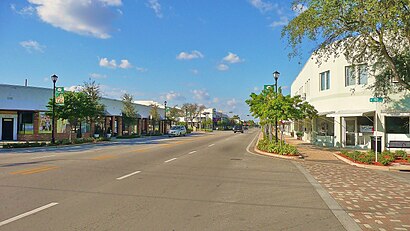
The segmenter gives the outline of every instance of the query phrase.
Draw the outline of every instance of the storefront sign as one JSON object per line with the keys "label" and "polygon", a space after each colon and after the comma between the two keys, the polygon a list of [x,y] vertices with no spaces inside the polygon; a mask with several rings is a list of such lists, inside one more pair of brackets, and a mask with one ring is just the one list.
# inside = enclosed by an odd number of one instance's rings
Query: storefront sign
{"label": "storefront sign", "polygon": [[64,87],[56,87],[55,96],[55,101],[56,105],[64,105]]}
{"label": "storefront sign", "polygon": [[360,125],[360,132],[365,133],[372,133],[373,131],[373,126],[369,125]]}

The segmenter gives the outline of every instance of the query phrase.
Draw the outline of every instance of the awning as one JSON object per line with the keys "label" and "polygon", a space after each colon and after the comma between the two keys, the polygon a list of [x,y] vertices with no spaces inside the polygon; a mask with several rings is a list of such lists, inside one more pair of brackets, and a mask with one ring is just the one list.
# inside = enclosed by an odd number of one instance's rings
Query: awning
{"label": "awning", "polygon": [[338,111],[334,113],[331,114],[327,114],[326,117],[350,117],[365,116],[369,116],[369,115],[374,113],[374,111],[362,110],[345,110],[343,111]]}

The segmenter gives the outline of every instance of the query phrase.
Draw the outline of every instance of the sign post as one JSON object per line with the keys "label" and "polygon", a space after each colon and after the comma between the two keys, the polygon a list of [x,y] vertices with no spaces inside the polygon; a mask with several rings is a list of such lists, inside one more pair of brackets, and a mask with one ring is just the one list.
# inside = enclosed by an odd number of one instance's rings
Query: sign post
{"label": "sign post", "polygon": [[[377,151],[378,137],[378,127],[377,129],[378,119],[377,113],[378,107],[378,102],[383,102],[383,98],[379,97],[372,97],[374,98],[370,98],[370,102],[375,102],[376,106],[375,115],[375,120],[374,118],[375,124],[375,161],[378,162],[378,158],[377,154],[378,150]],[[381,150],[380,151],[381,153]]]}
{"label": "sign post", "polygon": [[264,85],[264,90],[266,90],[270,88],[274,88],[274,85]]}

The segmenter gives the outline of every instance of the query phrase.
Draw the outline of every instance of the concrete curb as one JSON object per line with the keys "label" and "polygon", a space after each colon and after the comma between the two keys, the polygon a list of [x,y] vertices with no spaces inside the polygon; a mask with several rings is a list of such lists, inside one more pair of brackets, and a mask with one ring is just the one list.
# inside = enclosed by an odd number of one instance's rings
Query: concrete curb
{"label": "concrete curb", "polygon": [[368,165],[356,163],[339,155],[335,153],[332,153],[335,157],[339,159],[348,164],[359,167],[369,169],[387,171],[399,171],[401,170],[410,171],[410,166],[402,166],[404,165],[398,166],[380,166]]}
{"label": "concrete curb", "polygon": [[276,154],[270,153],[257,149],[258,144],[261,136],[261,133],[260,133],[256,143],[253,151],[260,155],[268,156],[273,157],[285,159],[291,160],[295,160],[300,159],[300,156],[287,156]]}

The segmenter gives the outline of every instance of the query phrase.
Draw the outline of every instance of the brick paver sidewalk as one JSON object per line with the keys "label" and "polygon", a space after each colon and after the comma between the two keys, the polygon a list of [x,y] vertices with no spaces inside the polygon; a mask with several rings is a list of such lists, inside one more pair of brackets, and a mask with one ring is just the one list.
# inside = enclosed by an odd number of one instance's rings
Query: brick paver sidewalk
{"label": "brick paver sidewalk", "polygon": [[410,182],[394,178],[382,172],[374,170],[361,168],[349,165],[339,160],[332,154],[335,150],[313,146],[304,142],[286,136],[286,142],[297,146],[300,152],[305,156],[305,160],[300,161],[301,165],[317,180],[356,222],[364,230],[410,230]]}

